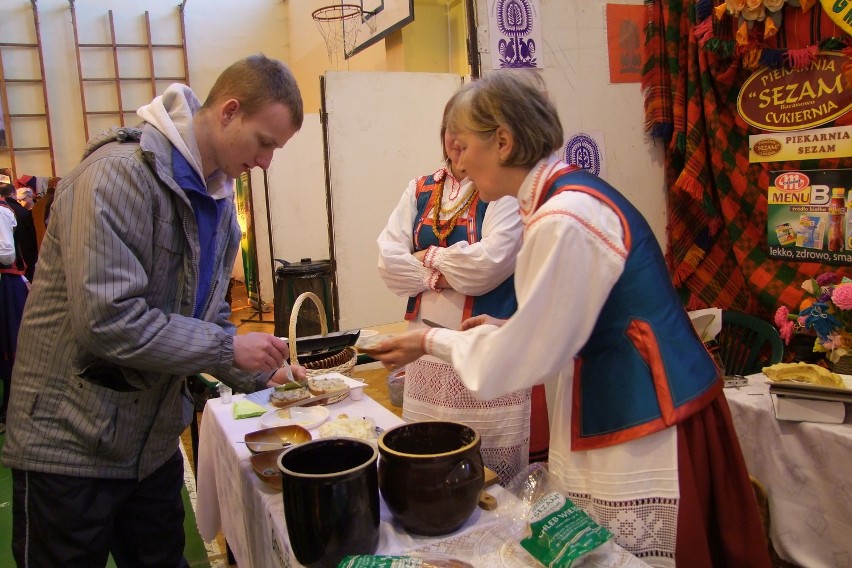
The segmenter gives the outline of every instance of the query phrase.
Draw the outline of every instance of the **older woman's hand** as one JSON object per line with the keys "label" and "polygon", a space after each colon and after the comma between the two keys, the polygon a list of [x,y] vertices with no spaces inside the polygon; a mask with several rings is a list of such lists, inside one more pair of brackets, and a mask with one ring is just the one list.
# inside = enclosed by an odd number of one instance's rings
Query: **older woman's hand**
{"label": "older woman's hand", "polygon": [[463,331],[482,325],[493,325],[499,327],[503,325],[508,320],[495,318],[488,315],[478,315],[464,320],[461,325],[460,330]]}
{"label": "older woman's hand", "polygon": [[423,345],[423,341],[426,331],[421,329],[407,332],[403,334],[387,338],[383,340],[374,347],[366,351],[370,356],[382,362],[385,367],[391,370],[399,368],[425,354]]}

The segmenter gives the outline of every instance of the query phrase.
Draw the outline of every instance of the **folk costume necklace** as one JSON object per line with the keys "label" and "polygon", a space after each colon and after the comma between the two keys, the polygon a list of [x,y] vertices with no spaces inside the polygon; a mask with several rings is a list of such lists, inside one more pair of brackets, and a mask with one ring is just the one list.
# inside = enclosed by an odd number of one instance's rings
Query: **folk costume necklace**
{"label": "folk costume necklace", "polygon": [[[456,226],[459,218],[468,208],[478,193],[473,183],[468,193],[458,206],[451,206],[445,209],[442,204],[443,192],[446,179],[451,175],[447,171],[447,175],[443,176],[434,191],[434,203],[432,213],[432,230],[434,234],[439,241],[443,242]],[[442,228],[440,219],[441,214],[451,215]]]}

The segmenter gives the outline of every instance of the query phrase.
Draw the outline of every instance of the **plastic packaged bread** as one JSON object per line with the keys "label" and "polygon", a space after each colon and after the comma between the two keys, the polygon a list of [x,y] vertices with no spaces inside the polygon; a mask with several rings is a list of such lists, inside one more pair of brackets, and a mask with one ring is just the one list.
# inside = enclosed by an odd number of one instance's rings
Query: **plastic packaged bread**
{"label": "plastic packaged bread", "polygon": [[816,365],[799,362],[797,363],[779,363],[762,369],[763,373],[773,382],[788,382],[803,383],[838,388],[845,388],[844,382],[840,376],[823,367]]}

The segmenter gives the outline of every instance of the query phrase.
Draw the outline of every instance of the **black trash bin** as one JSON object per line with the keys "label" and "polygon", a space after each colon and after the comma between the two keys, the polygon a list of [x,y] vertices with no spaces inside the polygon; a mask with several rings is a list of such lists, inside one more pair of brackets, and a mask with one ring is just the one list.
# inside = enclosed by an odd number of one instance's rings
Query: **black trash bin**
{"label": "black trash bin", "polygon": [[[331,290],[332,284],[331,263],[327,260],[312,261],[309,257],[297,263],[292,263],[279,259],[274,260],[282,265],[276,269],[274,295],[274,312],[275,336],[288,337],[292,308],[297,298],[304,292],[312,292],[321,300],[325,313],[328,331],[337,331],[336,323],[333,318],[333,300]],[[300,307],[297,321],[296,336],[301,337],[320,334],[322,331],[318,311],[313,302],[305,300]]]}

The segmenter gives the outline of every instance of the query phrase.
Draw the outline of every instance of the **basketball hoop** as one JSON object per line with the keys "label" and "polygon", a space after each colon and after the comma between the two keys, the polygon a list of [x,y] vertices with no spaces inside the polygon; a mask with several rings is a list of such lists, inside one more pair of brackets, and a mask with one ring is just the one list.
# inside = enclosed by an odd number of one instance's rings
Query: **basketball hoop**
{"label": "basketball hoop", "polygon": [[312,17],[325,40],[329,61],[336,61],[341,49],[345,57],[350,56],[354,48],[361,22],[362,11],[360,5],[350,4],[339,4],[321,7],[312,12]]}

